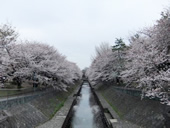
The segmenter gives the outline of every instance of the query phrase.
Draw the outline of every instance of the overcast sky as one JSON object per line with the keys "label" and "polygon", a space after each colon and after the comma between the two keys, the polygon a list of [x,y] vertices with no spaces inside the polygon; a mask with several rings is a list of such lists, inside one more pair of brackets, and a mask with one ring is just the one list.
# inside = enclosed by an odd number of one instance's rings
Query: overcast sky
{"label": "overcast sky", "polygon": [[57,48],[59,52],[67,56],[67,59],[76,63],[82,69],[89,66],[91,62],[91,56],[94,55],[95,46],[99,45],[103,42],[107,42],[111,45],[114,45],[115,38],[122,37],[126,42],[128,39],[128,37],[144,27],[150,26],[154,24],[156,20],[160,18],[160,13],[166,8],[170,7],[170,0],[0,0],[0,24],[6,23],[8,22],[12,24],[12,26],[16,27],[20,35],[20,39],[25,40],[35,40],[41,42],[47,43]]}

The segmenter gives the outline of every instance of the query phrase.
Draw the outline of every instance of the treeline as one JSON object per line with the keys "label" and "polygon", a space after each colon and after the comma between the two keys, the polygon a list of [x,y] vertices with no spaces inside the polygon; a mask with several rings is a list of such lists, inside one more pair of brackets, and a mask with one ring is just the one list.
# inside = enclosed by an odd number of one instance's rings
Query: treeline
{"label": "treeline", "polygon": [[[12,26],[7,24],[4,24],[0,26],[0,76],[3,77],[3,76],[7,77],[11,81],[15,80],[17,82],[26,80],[31,81],[35,81],[39,82],[44,83],[47,85],[51,85],[55,88],[61,90],[65,90],[68,86],[81,78],[81,72],[77,65],[67,60],[66,57],[59,53],[54,47],[50,46],[49,45],[34,41],[19,41],[17,40],[18,36],[18,34]],[[22,85],[17,85],[20,86]]]}
{"label": "treeline", "polygon": [[107,44],[102,44],[96,48],[96,55],[93,59],[92,63],[90,67],[87,71],[87,76],[89,76],[89,79],[93,85],[97,84],[99,82],[106,82],[108,81],[112,83],[115,82],[129,87],[138,88],[142,90],[143,96],[147,96],[151,98],[156,98],[154,97],[160,98],[162,103],[166,103],[170,105],[170,10],[166,10],[168,11],[163,12],[161,17],[154,26],[147,28],[142,29],[144,30],[139,31],[133,36],[129,38],[130,45],[127,47],[121,38],[115,41],[116,45],[111,47]]}

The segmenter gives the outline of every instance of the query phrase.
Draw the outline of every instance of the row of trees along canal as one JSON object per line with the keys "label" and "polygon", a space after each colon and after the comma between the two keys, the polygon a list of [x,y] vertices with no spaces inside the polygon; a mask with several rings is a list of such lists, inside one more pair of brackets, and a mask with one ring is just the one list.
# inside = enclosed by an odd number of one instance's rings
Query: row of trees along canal
{"label": "row of trees along canal", "polygon": [[8,81],[13,81],[14,79],[20,88],[21,84],[21,81],[31,81],[33,80],[40,83],[45,83],[46,86],[51,85],[55,88],[61,90],[66,90],[67,86],[71,84],[80,79],[82,74],[80,70],[75,63],[69,62],[71,61],[66,60],[66,57],[61,54],[53,47],[39,42],[33,41],[18,41],[18,34],[12,26],[8,24],[5,24],[0,26],[0,77],[4,77],[3,76],[7,77]]}
{"label": "row of trees along canal", "polygon": [[102,44],[98,47],[96,47],[96,55],[93,59],[91,66],[87,70],[86,74],[92,85],[102,82],[113,82],[115,81],[120,84],[128,87],[137,88],[141,89],[143,93],[142,97],[147,96],[151,98],[155,98],[156,97],[160,99],[161,103],[165,103],[170,105],[170,92],[169,94],[170,88],[170,9],[162,12],[161,17],[154,26],[138,31],[137,33],[129,38],[130,45],[126,46],[122,39],[116,39],[115,43],[116,45],[112,47],[107,44]]}

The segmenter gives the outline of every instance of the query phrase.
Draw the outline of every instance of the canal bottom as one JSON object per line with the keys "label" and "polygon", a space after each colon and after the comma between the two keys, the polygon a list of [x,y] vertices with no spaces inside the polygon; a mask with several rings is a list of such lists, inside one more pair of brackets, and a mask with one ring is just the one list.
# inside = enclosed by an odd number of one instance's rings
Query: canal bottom
{"label": "canal bottom", "polygon": [[84,83],[81,90],[80,95],[77,99],[77,103],[73,108],[73,116],[71,121],[70,128],[104,128],[104,125],[102,121],[101,111],[100,110],[91,91],[91,89],[88,83]]}

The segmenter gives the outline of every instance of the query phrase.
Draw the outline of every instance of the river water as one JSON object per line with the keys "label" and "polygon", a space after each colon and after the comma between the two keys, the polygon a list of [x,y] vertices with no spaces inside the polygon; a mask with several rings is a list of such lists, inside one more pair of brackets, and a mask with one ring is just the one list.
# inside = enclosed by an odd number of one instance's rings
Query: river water
{"label": "river water", "polygon": [[91,89],[88,83],[84,83],[82,86],[81,92],[80,93],[80,97],[78,97],[78,103],[73,108],[74,112],[71,125],[71,128],[103,128],[102,118],[100,117],[100,113],[99,106],[97,105],[91,92]]}

